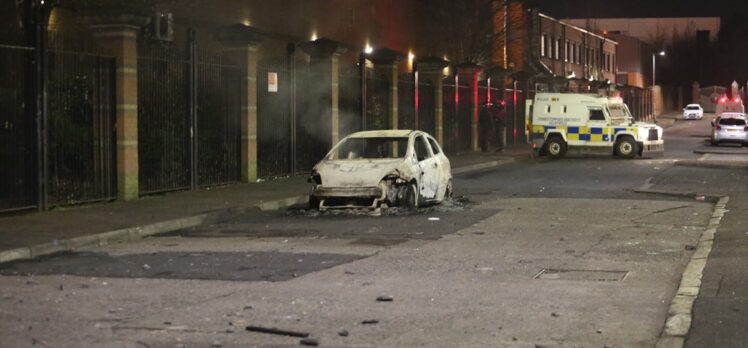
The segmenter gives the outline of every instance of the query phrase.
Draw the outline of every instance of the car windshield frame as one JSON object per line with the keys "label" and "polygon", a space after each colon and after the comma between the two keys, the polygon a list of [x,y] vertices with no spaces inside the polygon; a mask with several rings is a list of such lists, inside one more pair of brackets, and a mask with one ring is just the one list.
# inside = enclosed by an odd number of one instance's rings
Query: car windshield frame
{"label": "car windshield frame", "polygon": [[373,137],[349,137],[340,142],[325,158],[329,160],[383,160],[402,159],[406,157],[409,147],[410,137],[406,136],[375,136]]}
{"label": "car windshield frame", "polygon": [[701,108],[697,106],[688,106],[687,105],[686,110],[698,110]]}
{"label": "car windshield frame", "polygon": [[719,118],[718,124],[721,126],[746,126],[746,120],[744,117],[736,116],[724,116]]}

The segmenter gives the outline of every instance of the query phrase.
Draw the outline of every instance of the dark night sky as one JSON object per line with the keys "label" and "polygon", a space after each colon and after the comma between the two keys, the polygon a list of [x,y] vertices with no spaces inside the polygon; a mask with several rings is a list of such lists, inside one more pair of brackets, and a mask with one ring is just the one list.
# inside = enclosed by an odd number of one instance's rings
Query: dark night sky
{"label": "dark night sky", "polygon": [[728,17],[738,15],[748,20],[748,0],[719,0],[715,1],[697,0],[528,0],[528,3],[535,3],[540,9],[544,13],[557,18],[606,18],[667,17]]}

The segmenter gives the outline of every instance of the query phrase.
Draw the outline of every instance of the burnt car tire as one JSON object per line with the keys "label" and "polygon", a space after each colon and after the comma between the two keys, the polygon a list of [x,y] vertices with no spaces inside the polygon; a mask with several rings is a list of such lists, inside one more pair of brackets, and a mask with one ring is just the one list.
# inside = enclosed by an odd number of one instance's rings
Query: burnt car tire
{"label": "burnt car tire", "polygon": [[449,180],[445,189],[444,198],[445,200],[454,198],[453,197],[454,192],[453,189],[453,184],[452,180]]}
{"label": "burnt car tire", "polygon": [[630,137],[626,136],[627,137],[621,137],[615,144],[615,154],[622,157],[631,159],[637,155],[638,151],[637,145],[635,141]]}
{"label": "burnt car tire", "polygon": [[310,210],[319,210],[320,208],[320,201],[318,197],[311,195],[310,194],[309,199],[308,206]]}
{"label": "burnt car tire", "polygon": [[417,185],[414,183],[410,183],[407,188],[405,197],[404,206],[411,209],[416,209],[419,205],[419,194]]}

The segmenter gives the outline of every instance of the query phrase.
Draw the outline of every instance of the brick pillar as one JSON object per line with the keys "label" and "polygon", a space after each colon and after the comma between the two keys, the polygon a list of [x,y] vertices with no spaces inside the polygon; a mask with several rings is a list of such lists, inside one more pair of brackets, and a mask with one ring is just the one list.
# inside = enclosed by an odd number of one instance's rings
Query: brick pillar
{"label": "brick pillar", "polygon": [[694,82],[692,85],[692,103],[700,103],[700,98],[701,92],[700,85],[698,82]]}
{"label": "brick pillar", "polygon": [[139,195],[138,131],[138,102],[137,35],[143,25],[147,24],[147,18],[142,16],[113,12],[117,14],[90,15],[81,17],[81,23],[88,25],[97,41],[110,55],[114,56],[116,68],[115,75],[116,131],[117,151],[116,155],[118,199],[127,201],[137,199]]}
{"label": "brick pillar", "polygon": [[366,57],[374,64],[375,71],[385,77],[389,83],[390,120],[391,128],[394,129],[398,129],[398,74],[399,70],[398,66],[405,56],[402,53],[385,48],[379,48]]}
{"label": "brick pillar", "polygon": [[434,87],[435,119],[435,132],[434,136],[439,144],[443,147],[444,145],[444,127],[443,104],[443,69],[448,66],[448,62],[438,57],[425,57],[416,61],[416,69],[419,75],[419,79],[431,82]]}
{"label": "brick pillar", "polygon": [[242,80],[241,89],[241,120],[240,169],[242,181],[246,183],[256,182],[258,175],[257,161],[258,157],[257,126],[257,99],[258,57],[258,46],[262,40],[261,34],[254,28],[241,24],[234,24],[223,28],[217,33],[216,37],[225,47],[226,51],[234,62],[241,67]]}
{"label": "brick pillar", "polygon": [[470,101],[471,105],[471,147],[472,151],[479,151],[479,134],[478,130],[479,120],[479,111],[478,78],[483,69],[479,66],[474,64],[463,64],[457,66],[458,77],[459,81],[468,81],[471,97]]}
{"label": "brick pillar", "polygon": [[326,38],[321,38],[314,41],[311,41],[300,44],[300,48],[310,56],[310,62],[311,78],[319,88],[312,92],[317,94],[310,97],[321,102],[311,106],[319,109],[310,111],[330,120],[330,134],[331,146],[334,146],[340,139],[339,91],[339,56],[347,50],[340,43]]}

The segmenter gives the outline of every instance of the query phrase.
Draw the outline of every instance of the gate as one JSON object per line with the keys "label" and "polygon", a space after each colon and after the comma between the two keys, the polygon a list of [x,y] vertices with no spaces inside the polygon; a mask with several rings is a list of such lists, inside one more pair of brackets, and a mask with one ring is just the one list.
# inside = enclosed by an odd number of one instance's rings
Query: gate
{"label": "gate", "polygon": [[114,58],[91,54],[52,49],[49,53],[49,77],[47,89],[48,103],[48,130],[47,134],[48,174],[48,201],[50,205],[55,205],[114,199],[116,195],[116,160],[114,96]]}
{"label": "gate", "polygon": [[341,139],[350,134],[362,130],[361,105],[361,81],[360,70],[356,67],[340,67],[339,109],[340,123],[339,134]]}
{"label": "gate", "polygon": [[116,197],[116,157],[114,93],[114,58],[96,54],[92,47],[86,47],[80,39],[77,45],[70,45],[62,33],[50,32],[48,36],[49,48],[41,51],[28,47],[0,45],[0,168],[0,211],[16,210],[106,200]]}
{"label": "gate", "polygon": [[164,48],[157,46],[140,46],[139,50],[138,65],[138,152],[140,193],[145,194],[191,188],[191,136],[190,105],[190,64],[186,50],[174,48]]}
{"label": "gate", "polygon": [[366,70],[366,76],[367,80],[366,85],[366,129],[371,130],[392,129],[390,114],[391,104],[389,96],[389,81],[379,73],[375,71]]}
{"label": "gate", "polygon": [[400,78],[398,82],[398,129],[417,129],[415,113],[415,85],[411,75],[409,75]]}
{"label": "gate", "polygon": [[435,109],[435,88],[431,82],[419,81],[418,86],[418,93],[416,96],[415,104],[418,114],[418,129],[426,132],[432,135],[436,134]]}
{"label": "gate", "polygon": [[210,50],[200,50],[197,55],[196,97],[197,95],[196,115],[197,119],[195,152],[197,152],[197,172],[196,185],[201,186],[212,186],[240,182],[241,106],[241,69],[236,66],[227,64],[221,60],[221,56]]}
{"label": "gate", "polygon": [[36,191],[36,167],[36,135],[34,117],[27,105],[28,96],[31,85],[31,79],[25,74],[27,57],[33,55],[33,48],[0,45],[0,211],[31,208],[37,205]]}
{"label": "gate", "polygon": [[140,44],[138,62],[138,143],[140,193],[145,194],[227,184],[240,181],[240,175],[241,109],[241,68],[225,63],[219,53],[210,49],[199,49],[190,42],[187,48]]}

